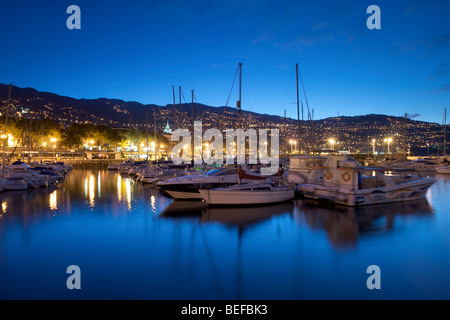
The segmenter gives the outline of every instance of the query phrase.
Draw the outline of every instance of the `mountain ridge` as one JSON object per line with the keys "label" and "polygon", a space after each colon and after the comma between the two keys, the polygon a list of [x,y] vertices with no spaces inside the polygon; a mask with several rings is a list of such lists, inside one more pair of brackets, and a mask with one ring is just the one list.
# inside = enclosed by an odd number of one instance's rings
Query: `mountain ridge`
{"label": "mountain ridge", "polygon": [[[23,111],[31,116],[40,117],[45,116],[69,126],[71,122],[102,124],[114,127],[121,127],[129,125],[131,116],[131,122],[135,124],[145,123],[147,109],[149,113],[148,118],[149,123],[153,123],[153,112],[158,113],[158,126],[161,126],[162,117],[184,126],[189,125],[191,116],[191,103],[174,104],[168,104],[164,106],[153,104],[144,104],[137,101],[126,101],[122,99],[101,97],[93,99],[82,98],[78,99],[28,87],[23,88],[12,85],[11,101],[17,114],[23,115]],[[230,106],[211,106],[194,102],[195,118],[203,120],[213,120],[212,118],[222,117],[227,112],[228,123],[238,120],[238,109]],[[338,121],[342,123],[348,121],[352,122],[367,121],[368,117],[376,122],[380,121],[384,123],[390,118],[395,121],[400,121],[405,118],[399,116],[370,113],[363,115],[331,117],[314,120],[314,123],[326,123],[330,121]],[[280,116],[242,110],[243,117],[260,123],[275,124],[297,125],[297,120],[292,118],[284,118]],[[8,93],[8,85],[0,83],[0,98],[3,110],[5,106]],[[406,122],[419,122],[426,123],[427,121],[412,120],[408,118]]]}

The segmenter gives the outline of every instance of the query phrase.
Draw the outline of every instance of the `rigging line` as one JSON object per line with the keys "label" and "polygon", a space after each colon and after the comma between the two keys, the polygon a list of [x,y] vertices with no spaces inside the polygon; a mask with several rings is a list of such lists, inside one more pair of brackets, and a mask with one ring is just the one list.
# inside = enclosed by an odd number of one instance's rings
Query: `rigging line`
{"label": "rigging line", "polygon": [[[281,108],[284,105],[289,104],[285,101],[288,99],[286,98],[290,92],[292,83],[293,83],[294,75],[294,70],[291,70],[291,72],[288,84],[286,88],[286,90],[282,99]],[[290,104],[292,103],[288,103]]]}
{"label": "rigging line", "polygon": [[185,121],[186,120],[190,118],[192,121],[193,114],[192,116],[189,110],[188,103],[186,101],[183,90],[181,91],[184,103],[184,107],[186,112],[188,115],[188,117],[187,118],[183,118],[183,124]]}
{"label": "rigging line", "polygon": [[232,91],[235,83],[236,78],[238,74],[239,68],[236,68],[236,70],[230,90],[226,103],[226,104],[223,111],[222,117],[219,118],[219,128],[223,129],[222,126],[222,119],[225,113],[226,109],[228,106],[229,100],[231,96]]}
{"label": "rigging line", "polygon": [[315,143],[315,142],[314,123],[312,118],[311,115],[309,106],[305,90],[303,81],[301,75],[300,69],[298,70],[301,83],[303,92],[303,94],[307,107],[308,114],[308,118],[310,122],[311,126],[311,134],[310,143]]}

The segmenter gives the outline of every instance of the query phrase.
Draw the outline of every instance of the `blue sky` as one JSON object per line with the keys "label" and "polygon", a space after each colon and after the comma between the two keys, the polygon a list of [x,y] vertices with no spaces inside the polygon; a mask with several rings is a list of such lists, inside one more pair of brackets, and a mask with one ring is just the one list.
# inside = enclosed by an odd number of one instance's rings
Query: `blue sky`
{"label": "blue sky", "polygon": [[[196,102],[214,106],[226,105],[238,63],[242,61],[242,106],[244,110],[280,115],[296,118],[295,63],[299,64],[309,105],[314,111],[316,120],[332,116],[380,113],[393,115],[418,114],[417,120],[442,122],[445,107],[450,108],[450,1],[381,1],[347,0],[325,1],[265,1],[261,0],[157,1],[94,1],[75,0],[69,1],[10,1],[1,3],[0,18],[0,82],[52,92],[77,98],[112,98],[162,105],[172,103],[172,85],[182,87],[186,101],[190,103],[190,91],[195,90]],[[81,8],[81,30],[68,30],[66,8],[73,3]],[[368,30],[366,8],[373,3],[381,8],[381,30]],[[236,82],[228,105],[235,106],[238,95]]]}

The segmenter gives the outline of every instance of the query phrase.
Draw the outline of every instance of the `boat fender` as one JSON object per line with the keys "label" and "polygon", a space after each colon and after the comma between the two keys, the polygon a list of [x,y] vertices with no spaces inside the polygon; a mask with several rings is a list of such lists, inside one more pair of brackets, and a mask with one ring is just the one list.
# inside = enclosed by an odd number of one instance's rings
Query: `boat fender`
{"label": "boat fender", "polygon": [[348,182],[350,179],[350,174],[348,172],[344,172],[346,173],[343,173],[342,177],[343,181]]}

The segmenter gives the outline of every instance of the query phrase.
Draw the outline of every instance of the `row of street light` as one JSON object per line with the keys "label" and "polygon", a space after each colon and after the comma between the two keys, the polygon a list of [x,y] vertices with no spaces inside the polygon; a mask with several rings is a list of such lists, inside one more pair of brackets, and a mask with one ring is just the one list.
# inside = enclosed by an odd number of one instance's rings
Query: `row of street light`
{"label": "row of street light", "polygon": [[[296,152],[297,150],[297,141],[293,139],[290,139],[289,142],[291,149],[291,153]],[[390,137],[383,139],[383,142],[387,144],[387,154],[390,154],[390,144],[392,143],[393,139]],[[330,148],[330,150],[335,150],[335,147],[334,147],[337,142],[336,141],[334,138],[329,138],[328,141]],[[376,152],[375,148],[376,146],[376,139],[372,139],[373,154],[377,153]]]}

